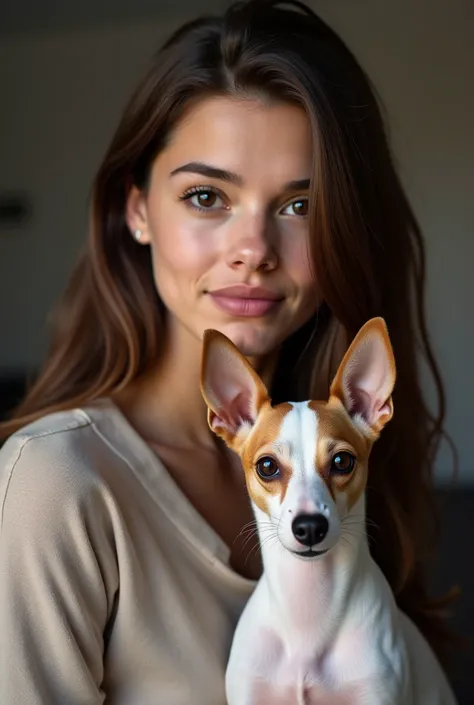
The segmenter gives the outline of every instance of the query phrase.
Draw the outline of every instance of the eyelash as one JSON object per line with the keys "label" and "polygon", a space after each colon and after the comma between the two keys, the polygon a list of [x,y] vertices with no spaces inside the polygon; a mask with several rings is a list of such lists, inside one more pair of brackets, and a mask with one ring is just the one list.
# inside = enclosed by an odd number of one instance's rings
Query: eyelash
{"label": "eyelash", "polygon": [[[179,200],[185,202],[187,207],[195,211],[204,212],[211,212],[215,210],[210,207],[207,208],[198,206],[191,203],[191,199],[194,195],[204,193],[213,193],[223,201],[225,201],[224,194],[214,187],[208,186],[196,186],[189,189],[179,196]],[[281,209],[283,210],[293,204],[302,201],[307,201],[308,197],[301,197],[289,202]],[[301,218],[306,216],[300,216]]]}
{"label": "eyelash", "polygon": [[224,201],[223,194],[217,189],[213,187],[209,186],[197,186],[189,189],[180,196],[179,200],[186,202],[187,207],[191,208],[193,210],[201,212],[207,212],[213,210],[210,208],[206,208],[195,205],[190,202],[191,197],[197,194],[208,193],[213,193]]}

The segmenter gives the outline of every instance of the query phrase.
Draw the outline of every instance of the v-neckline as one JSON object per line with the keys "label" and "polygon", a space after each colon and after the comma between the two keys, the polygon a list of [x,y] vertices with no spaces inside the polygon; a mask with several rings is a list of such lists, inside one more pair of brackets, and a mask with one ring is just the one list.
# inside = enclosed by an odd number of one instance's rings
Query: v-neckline
{"label": "v-neckline", "polygon": [[109,443],[124,459],[146,487],[149,493],[175,527],[192,546],[208,559],[223,577],[246,590],[252,590],[259,581],[243,576],[232,569],[229,562],[231,554],[230,548],[194,506],[175,481],[161,459],[138,433],[115,402],[109,396],[99,400],[85,410],[98,427],[99,418],[94,418],[97,410],[100,414],[100,432],[106,436]]}

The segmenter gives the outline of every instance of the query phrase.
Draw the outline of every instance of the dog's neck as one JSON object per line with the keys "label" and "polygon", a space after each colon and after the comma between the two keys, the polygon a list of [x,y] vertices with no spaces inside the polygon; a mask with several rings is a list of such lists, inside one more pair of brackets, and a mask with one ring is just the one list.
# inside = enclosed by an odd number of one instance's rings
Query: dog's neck
{"label": "dog's neck", "polygon": [[261,546],[264,569],[262,580],[266,581],[270,606],[279,630],[283,631],[288,643],[299,644],[303,652],[309,642],[314,653],[316,638],[321,654],[334,636],[351,601],[351,595],[360,588],[370,557],[365,528],[365,503],[363,495],[352,512],[361,522],[355,526],[353,519],[346,532],[342,526],[342,535],[337,544],[328,554],[312,560],[304,560],[292,554],[281,546],[279,542],[265,540],[265,532],[261,537]]}

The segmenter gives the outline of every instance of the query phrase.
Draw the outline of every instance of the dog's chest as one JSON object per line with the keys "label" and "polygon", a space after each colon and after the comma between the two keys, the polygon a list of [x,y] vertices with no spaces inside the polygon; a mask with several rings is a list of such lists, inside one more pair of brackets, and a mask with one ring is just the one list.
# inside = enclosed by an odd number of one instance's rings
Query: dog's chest
{"label": "dog's chest", "polygon": [[269,703],[273,705],[354,705],[364,702],[363,698],[366,690],[365,684],[357,676],[354,681],[335,678],[331,661],[331,653],[311,660],[296,654],[292,655],[287,654],[275,644],[270,644],[265,659],[268,670],[264,675],[261,670],[258,675],[254,673],[254,684],[251,702],[259,705]]}
{"label": "dog's chest", "polygon": [[[260,694],[258,698],[228,699],[231,705],[243,703],[282,705],[347,705],[395,703],[397,699],[387,700],[380,696],[381,683],[386,695],[397,690],[396,676],[391,664],[387,664],[387,655],[392,654],[396,641],[388,611],[377,608],[378,602],[375,588],[365,586],[361,596],[353,591],[349,605],[330,570],[316,590],[309,585],[305,574],[275,575],[271,589],[264,576],[248,604],[237,629],[229,671],[230,692],[241,692],[242,684],[250,681]],[[280,591],[276,599],[275,584]],[[311,599],[304,599],[304,595],[312,595]]]}
{"label": "dog's chest", "polygon": [[300,703],[307,705],[336,705],[357,702],[356,696],[360,691],[360,679],[367,671],[367,651],[361,634],[349,631],[339,637],[336,643],[317,655],[316,643],[308,636],[294,635],[285,643],[281,637],[268,628],[262,628],[254,647],[252,670],[259,689],[267,696],[261,702],[274,702],[282,705]]}
{"label": "dog's chest", "polygon": [[277,580],[283,596],[280,603],[292,605],[285,615],[277,610],[268,608],[270,589],[254,595],[246,617],[247,626],[256,631],[253,647],[260,653],[258,669],[266,680],[275,680],[283,687],[296,683],[326,688],[339,687],[343,682],[360,679],[360,674],[365,672],[373,666],[374,655],[371,646],[372,639],[365,620],[361,620],[356,610],[344,609],[344,621],[340,624],[340,613],[334,609],[334,599],[338,593],[338,583],[334,578],[332,566],[320,567],[322,579],[316,591],[311,583],[312,576],[305,565],[297,565],[290,575],[282,571]]}

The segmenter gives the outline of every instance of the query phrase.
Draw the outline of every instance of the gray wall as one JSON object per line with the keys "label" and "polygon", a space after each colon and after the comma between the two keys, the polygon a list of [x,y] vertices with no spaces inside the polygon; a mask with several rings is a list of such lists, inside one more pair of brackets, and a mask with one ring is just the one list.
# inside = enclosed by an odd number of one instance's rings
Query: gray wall
{"label": "gray wall", "polygon": [[[99,26],[93,13],[94,3],[84,5],[80,26],[73,29],[74,17],[51,20],[49,28],[44,16],[35,28],[30,16],[28,31],[21,32],[21,22],[16,15],[16,31],[0,38],[0,189],[21,189],[30,194],[34,204],[34,219],[23,228],[0,230],[0,369],[35,366],[45,347],[45,322],[48,310],[62,288],[86,231],[88,194],[92,176],[106,146],[120,110],[149,54],[172,27],[190,13],[185,9],[171,20],[168,10],[151,19],[149,3],[145,3],[141,19],[118,22],[116,14],[108,24]],[[474,297],[474,209],[467,190],[474,182],[474,93],[472,89],[474,46],[470,34],[474,25],[473,4],[468,0],[334,0],[330,3],[321,1],[313,5],[338,29],[371,75],[390,117],[391,137],[402,177],[427,239],[429,271],[428,308],[430,328],[447,387],[449,408],[448,427],[460,451],[462,480],[474,484],[474,462],[470,453],[474,375],[470,366],[474,344],[474,326],[471,308]],[[438,462],[440,483],[447,480],[451,457],[443,450]]]}

